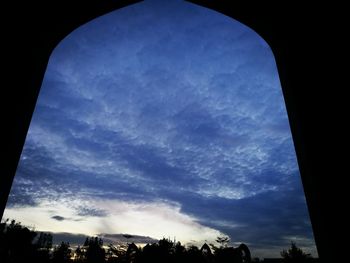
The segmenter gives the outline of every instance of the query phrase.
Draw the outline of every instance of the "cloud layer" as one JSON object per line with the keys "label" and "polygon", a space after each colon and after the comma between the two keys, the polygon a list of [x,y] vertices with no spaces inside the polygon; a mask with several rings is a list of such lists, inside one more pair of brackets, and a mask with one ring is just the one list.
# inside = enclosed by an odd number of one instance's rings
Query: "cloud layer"
{"label": "cloud layer", "polygon": [[[57,232],[69,232],[65,227],[83,222],[95,223],[106,226],[119,215],[119,221],[126,220],[125,230],[105,227],[94,233],[121,233],[126,232],[156,238],[170,225],[176,226],[170,236],[182,236],[186,241],[212,239],[220,232],[229,235],[234,242],[244,242],[268,255],[278,255],[280,247],[288,245],[293,236],[314,251],[314,243],[277,71],[272,52],[263,40],[249,28],[221,14],[181,1],[146,1],[103,16],[81,27],[65,38],[52,53],[25,144],[5,214],[28,219],[28,209],[42,211],[37,220],[27,221],[38,226],[42,220],[50,220]],[[143,225],[146,220],[161,222],[164,228],[150,231]],[[128,219],[119,214],[124,212],[134,214]],[[50,211],[53,203],[59,207]],[[84,234],[88,230],[79,228]]]}

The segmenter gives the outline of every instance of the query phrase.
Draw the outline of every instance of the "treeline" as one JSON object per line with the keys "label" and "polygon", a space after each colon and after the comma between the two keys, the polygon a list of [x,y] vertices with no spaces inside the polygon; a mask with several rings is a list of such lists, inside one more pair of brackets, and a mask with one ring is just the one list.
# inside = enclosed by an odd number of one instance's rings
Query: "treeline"
{"label": "treeline", "polygon": [[228,262],[233,263],[250,262],[250,253],[248,247],[243,244],[237,248],[229,247],[228,244],[229,238],[218,238],[219,246],[211,245],[211,249],[206,243],[200,248],[193,246],[185,247],[179,242],[174,242],[168,239],[161,239],[156,243],[148,244],[142,248],[137,246],[133,243],[116,245],[110,244],[104,245],[103,240],[97,237],[87,237],[84,244],[73,249],[68,242],[63,242],[59,245],[53,246],[52,235],[48,233],[38,233],[23,226],[14,220],[10,221],[6,221],[0,224],[0,261],[11,263],[27,262],[46,263],[103,263],[107,262],[120,263],[146,263],[150,262],[154,263],[163,262],[172,263],[182,262],[201,263],[224,263]]}
{"label": "treeline", "polygon": [[[63,242],[59,245],[53,246],[53,238],[51,234],[42,232],[38,233],[22,225],[14,220],[10,221],[6,221],[0,224],[0,262],[13,263],[23,263],[27,262],[44,263],[133,263],[190,263],[246,263],[251,262],[251,257],[250,252],[247,246],[242,244],[236,248],[228,246],[229,238],[225,237],[218,237],[216,241],[221,245],[218,246],[205,244],[201,247],[193,246],[185,247],[179,242],[174,242],[168,239],[163,238],[156,243],[148,244],[142,248],[137,246],[133,243],[115,245],[111,244],[105,245],[102,239],[95,237],[87,237],[84,243],[78,247],[72,248],[68,242]],[[286,262],[297,262],[301,263],[306,258],[310,257],[292,243],[292,247],[287,251],[282,251],[282,255]],[[259,262],[257,258],[253,262]]]}

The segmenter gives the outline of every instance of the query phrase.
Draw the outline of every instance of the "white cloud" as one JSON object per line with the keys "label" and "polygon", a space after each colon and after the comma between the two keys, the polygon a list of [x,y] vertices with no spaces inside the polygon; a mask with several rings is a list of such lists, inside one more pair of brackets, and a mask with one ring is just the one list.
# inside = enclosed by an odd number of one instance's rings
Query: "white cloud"
{"label": "white cloud", "polygon": [[[55,201],[43,200],[37,207],[6,208],[3,218],[13,218],[35,228],[39,231],[66,232],[78,234],[95,235],[102,233],[128,233],[137,235],[148,236],[158,239],[165,237],[176,237],[176,239],[184,243],[195,240],[199,243],[209,240],[213,241],[218,236],[223,234],[215,229],[201,225],[196,218],[182,213],[180,204],[166,202],[162,201],[154,202],[129,202],[109,199],[92,199],[88,200],[76,198],[72,199],[68,198],[61,198],[60,201]],[[91,209],[100,209],[108,211],[105,216],[88,216],[84,217],[77,215],[76,207],[83,207]],[[60,221],[54,219],[53,216],[66,218]]]}

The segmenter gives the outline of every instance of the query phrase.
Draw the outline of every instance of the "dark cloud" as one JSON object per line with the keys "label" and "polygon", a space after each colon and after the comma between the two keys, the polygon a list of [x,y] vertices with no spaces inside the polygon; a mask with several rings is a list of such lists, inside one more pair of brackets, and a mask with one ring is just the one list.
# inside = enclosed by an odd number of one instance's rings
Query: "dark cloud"
{"label": "dark cloud", "polygon": [[271,248],[278,246],[279,248],[288,247],[293,237],[303,237],[311,239],[312,241],[313,237],[307,209],[304,205],[304,195],[301,189],[297,187],[296,189],[270,191],[239,200],[233,200],[222,198],[204,198],[198,195],[192,193],[180,194],[175,191],[172,192],[169,197],[183,204],[182,209],[184,213],[197,216],[200,216],[200,223],[207,226],[217,229],[230,236],[232,242],[242,242],[250,244],[256,248]]}
{"label": "dark cloud", "polygon": [[78,210],[77,215],[82,216],[89,216],[100,217],[104,217],[108,214],[107,211],[99,209],[97,209],[86,207],[79,207]]}
{"label": "dark cloud", "polygon": [[52,233],[53,239],[53,243],[54,245],[58,245],[62,243],[60,242],[70,242],[68,243],[72,246],[76,246],[80,245],[80,246],[84,244],[84,242],[88,236],[83,234],[77,234],[67,233],[63,232],[59,233],[50,232],[51,235]]}
{"label": "dark cloud", "polygon": [[[144,244],[157,242],[159,240],[146,236],[133,235],[119,234],[102,234],[104,233],[96,235],[101,238],[102,238],[105,244],[115,244],[126,243],[131,242]],[[80,234],[76,234],[61,232],[47,232],[53,235],[53,243],[54,245],[58,245],[62,242],[69,242],[70,245],[74,247],[74,246],[83,245],[87,237],[89,237],[88,235]],[[126,238],[125,236],[130,236],[130,238]]]}
{"label": "dark cloud", "polygon": [[149,243],[150,244],[158,242],[158,240],[147,236],[143,236],[126,234],[99,234],[100,237],[107,243],[107,242],[114,243],[129,243],[131,242],[145,244]]}
{"label": "dark cloud", "polygon": [[65,218],[61,216],[55,215],[56,216],[52,216],[51,218],[56,220],[59,221],[63,221],[67,218]]}

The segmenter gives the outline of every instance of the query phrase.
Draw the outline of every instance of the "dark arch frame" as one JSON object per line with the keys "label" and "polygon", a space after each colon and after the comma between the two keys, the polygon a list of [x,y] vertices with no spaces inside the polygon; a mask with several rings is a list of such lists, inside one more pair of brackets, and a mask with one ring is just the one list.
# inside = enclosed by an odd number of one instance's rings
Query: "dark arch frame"
{"label": "dark arch frame", "polygon": [[[319,255],[322,262],[333,262],[332,244],[335,240],[333,234],[334,227],[326,216],[335,212],[331,200],[326,201],[324,197],[329,189],[323,175],[325,169],[331,170],[331,165],[326,161],[330,154],[319,144],[319,140],[327,131],[322,132],[323,116],[320,112],[323,106],[320,93],[315,90],[322,85],[317,75],[319,67],[317,56],[320,49],[317,45],[320,35],[318,24],[322,22],[321,16],[316,14],[315,6],[279,1],[273,4],[267,4],[260,1],[255,2],[243,0],[233,1],[189,0],[189,1],[215,10],[233,18],[250,27],[263,37],[270,46],[275,56],[289,118],[301,175]],[[2,42],[5,57],[2,62],[6,68],[3,81],[7,85],[3,99],[5,118],[4,128],[5,134],[2,138],[3,163],[0,181],[0,210],[2,216],[15,173],[50,54],[56,45],[75,28],[99,16],[127,5],[139,2],[139,0],[93,0],[89,1],[79,0],[52,0],[50,1],[25,1],[21,3],[14,1],[3,9],[8,16],[3,23]],[[324,162],[323,168],[318,164]]]}

